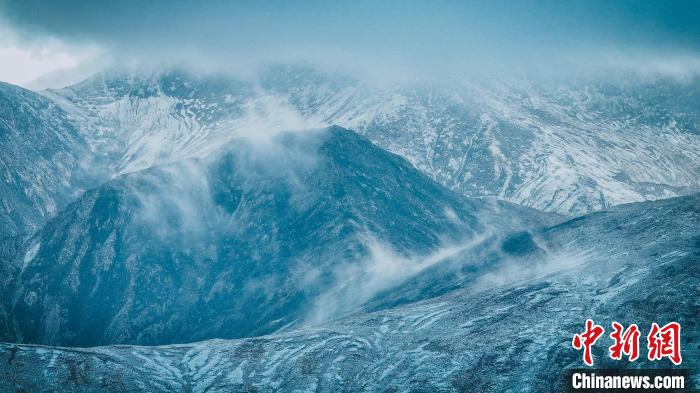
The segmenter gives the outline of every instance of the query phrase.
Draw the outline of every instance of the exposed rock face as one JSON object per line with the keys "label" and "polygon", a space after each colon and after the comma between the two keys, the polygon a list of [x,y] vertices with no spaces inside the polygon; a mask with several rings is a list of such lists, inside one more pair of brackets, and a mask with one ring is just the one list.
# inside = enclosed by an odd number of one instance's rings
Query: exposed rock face
{"label": "exposed rock face", "polygon": [[84,138],[66,112],[53,102],[33,92],[15,86],[0,82],[0,179],[2,183],[0,190],[0,238],[32,233],[82,193],[86,187],[94,184],[91,180],[90,156]]}

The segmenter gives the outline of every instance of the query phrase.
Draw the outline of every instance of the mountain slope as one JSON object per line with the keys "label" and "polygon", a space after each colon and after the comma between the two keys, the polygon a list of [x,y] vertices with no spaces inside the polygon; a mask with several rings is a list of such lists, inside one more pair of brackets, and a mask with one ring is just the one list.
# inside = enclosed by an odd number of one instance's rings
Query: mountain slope
{"label": "mountain slope", "polygon": [[[337,322],[281,334],[231,341],[215,340],[193,344],[158,347],[127,346],[73,349],[4,344],[0,360],[8,385],[3,389],[42,389],[60,382],[67,391],[147,390],[152,391],[269,391],[282,390],[349,391],[419,390],[496,392],[514,388],[525,391],[550,392],[566,390],[565,369],[582,367],[581,353],[571,348],[571,337],[582,330],[587,317],[609,329],[610,322],[637,323],[645,334],[651,322],[679,321],[682,326],[683,367],[697,371],[700,352],[697,321],[698,303],[687,294],[698,292],[700,245],[697,229],[700,221],[700,195],[622,206],[611,211],[592,214],[535,232],[548,254],[542,262],[551,266],[524,280],[519,277],[494,282],[492,277],[483,277],[482,285],[463,288],[446,295],[374,313],[359,313]],[[608,337],[604,337],[593,349],[595,367],[669,367],[668,360],[652,363],[642,357],[633,364],[607,358]]]}
{"label": "mountain slope", "polygon": [[[549,223],[559,218],[506,203],[466,199],[431,181],[399,157],[386,152],[352,132],[334,126],[327,130],[281,134],[266,141],[241,139],[207,159],[188,161],[128,174],[89,191],[25,243],[11,262],[11,281],[4,286],[3,340],[77,346],[88,346],[113,343],[158,344],[195,341],[214,337],[233,338],[269,333],[289,325],[334,317],[355,308],[359,299],[403,279],[403,272],[420,271],[433,253],[441,256],[459,250],[462,244],[514,228]],[[353,276],[376,270],[377,288],[362,287],[339,308],[324,307],[322,294]],[[407,261],[384,276],[384,268],[394,260]]]}
{"label": "mountain slope", "polygon": [[56,104],[40,95],[13,85],[0,83],[0,175],[2,182],[0,189],[0,238],[31,233],[78,196],[86,187],[93,186],[92,175],[99,172],[90,167],[92,159],[87,148],[85,139],[66,113]]}

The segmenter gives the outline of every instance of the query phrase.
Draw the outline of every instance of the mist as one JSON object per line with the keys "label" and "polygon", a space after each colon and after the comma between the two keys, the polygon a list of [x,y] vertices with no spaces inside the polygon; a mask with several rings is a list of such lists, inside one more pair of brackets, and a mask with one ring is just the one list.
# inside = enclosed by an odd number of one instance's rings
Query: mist
{"label": "mist", "polygon": [[[437,264],[448,263],[450,259],[464,253],[480,244],[487,236],[482,235],[454,244],[447,243],[427,255],[417,255],[405,256],[393,249],[390,244],[385,244],[370,235],[363,239],[370,254],[356,263],[341,265],[336,268],[333,273],[333,283],[330,288],[316,298],[310,308],[305,323],[314,324],[339,318],[358,309],[375,296],[383,291],[397,286],[418,275],[422,272]],[[311,277],[316,276],[317,272],[312,272]]]}
{"label": "mist", "polygon": [[700,45],[700,3],[688,1],[663,4],[656,2],[537,2],[441,1],[437,3],[409,2],[306,2],[302,3],[210,2],[205,6],[184,2],[166,3],[129,1],[113,4],[60,1],[45,3],[34,1],[13,2],[3,0],[0,4],[0,22],[5,40],[23,47],[41,46],[62,47],[66,52],[98,48],[87,62],[109,57],[117,64],[184,65],[195,70],[251,74],[263,64],[278,62],[306,62],[322,67],[354,72],[373,79],[408,79],[446,74],[475,76],[526,73],[586,72],[597,69],[614,67],[679,75],[697,74]]}

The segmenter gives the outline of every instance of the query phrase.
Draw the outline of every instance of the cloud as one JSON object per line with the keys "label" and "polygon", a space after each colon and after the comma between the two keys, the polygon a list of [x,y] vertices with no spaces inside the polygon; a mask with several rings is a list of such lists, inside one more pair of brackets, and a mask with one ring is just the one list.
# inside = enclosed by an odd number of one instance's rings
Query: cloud
{"label": "cloud", "polygon": [[364,1],[346,2],[289,2],[275,1],[263,3],[250,1],[168,2],[121,1],[117,2],[83,2],[71,0],[44,2],[30,0],[18,2],[0,0],[0,19],[20,37],[19,45],[52,39],[77,45],[94,45],[124,57],[196,64],[203,67],[232,68],[254,68],[260,62],[300,59],[381,71],[387,75],[398,69],[427,75],[439,71],[461,72],[498,69],[502,71],[548,65],[554,68],[573,67],[572,56],[599,58],[599,53],[616,53],[620,56],[641,51],[664,57],[670,54],[697,55],[700,45],[700,3],[692,1],[662,3],[650,1],[510,2],[495,1],[379,2]]}
{"label": "cloud", "polygon": [[135,197],[138,202],[138,213],[134,215],[136,222],[147,225],[158,238],[163,240],[171,239],[175,237],[181,238],[186,233],[190,238],[209,229],[215,210],[215,206],[211,196],[211,188],[208,180],[206,168],[198,161],[190,160],[181,162],[175,166],[161,166],[150,171],[142,171],[134,178],[129,178],[125,182],[131,196]]}
{"label": "cloud", "polygon": [[86,45],[82,46],[72,45],[53,37],[45,37],[40,40],[27,40],[20,37],[9,27],[0,25],[0,60],[0,80],[16,84],[27,85],[39,76],[62,69],[72,69],[95,57],[101,51],[96,45]]}

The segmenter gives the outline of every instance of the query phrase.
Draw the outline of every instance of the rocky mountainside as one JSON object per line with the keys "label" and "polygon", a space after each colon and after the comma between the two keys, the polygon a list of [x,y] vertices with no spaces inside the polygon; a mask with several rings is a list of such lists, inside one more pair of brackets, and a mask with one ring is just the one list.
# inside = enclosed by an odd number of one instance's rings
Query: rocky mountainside
{"label": "rocky mountainside", "polygon": [[0,190],[0,239],[34,232],[70,202],[74,200],[88,187],[95,184],[91,181],[95,174],[90,166],[92,159],[85,139],[67,113],[53,102],[33,92],[8,84],[0,83],[0,176],[2,183]]}
{"label": "rocky mountainside", "polygon": [[604,209],[617,204],[671,197],[699,191],[700,137],[697,108],[699,80],[681,81],[615,75],[596,78],[560,78],[546,81],[508,80],[441,80],[375,85],[351,77],[295,66],[275,66],[261,71],[256,78],[244,81],[222,76],[196,76],[180,71],[153,73],[104,72],[76,86],[44,93],[72,113],[80,114],[82,124],[101,131],[101,140],[119,148],[113,152],[113,172],[124,173],[189,157],[206,155],[213,147],[241,134],[258,135],[285,129],[313,128],[333,124],[356,130],[378,145],[409,160],[414,166],[447,187],[470,197],[489,196],[548,211],[574,215]]}
{"label": "rocky mountainside", "polygon": [[[549,224],[559,217],[505,203],[467,199],[449,191],[413,168],[408,162],[377,147],[353,132],[334,126],[326,130],[279,134],[266,141],[239,139],[206,160],[192,160],[123,175],[98,188],[89,191],[54,218],[15,253],[3,284],[2,341],[78,346],[122,343],[150,345],[189,342],[210,338],[233,338],[264,334],[304,322],[328,319],[359,306],[360,301],[437,261],[463,249],[467,244],[517,228]],[[376,285],[359,287],[332,301],[325,297],[330,290],[353,279]]]}
{"label": "rocky mountainside", "polygon": [[[627,205],[530,232],[530,236],[503,241],[500,246],[512,259],[496,274],[484,274],[473,284],[439,296],[375,312],[359,312],[339,321],[289,332],[238,340],[213,340],[193,344],[152,347],[117,346],[77,349],[10,344],[2,344],[4,391],[22,390],[49,391],[57,382],[67,391],[208,391],[352,391],[407,390],[499,392],[515,388],[522,391],[551,392],[566,390],[565,368],[582,367],[581,353],[571,349],[571,337],[583,330],[584,319],[589,317],[609,330],[611,321],[638,324],[645,333],[652,322],[678,321],[682,326],[683,367],[697,370],[700,351],[697,316],[700,310],[695,298],[687,294],[699,292],[700,243],[697,231],[700,220],[700,195],[686,197]],[[594,365],[602,367],[669,367],[669,361],[649,362],[643,356],[635,363],[610,360],[606,354],[610,339],[606,337],[593,347]],[[449,270],[462,270],[473,261],[463,260]]]}

